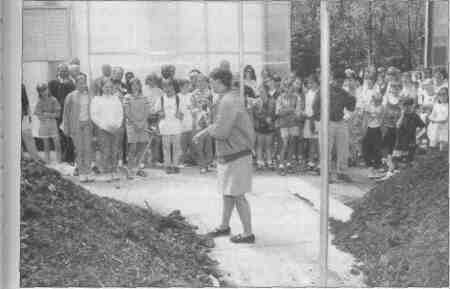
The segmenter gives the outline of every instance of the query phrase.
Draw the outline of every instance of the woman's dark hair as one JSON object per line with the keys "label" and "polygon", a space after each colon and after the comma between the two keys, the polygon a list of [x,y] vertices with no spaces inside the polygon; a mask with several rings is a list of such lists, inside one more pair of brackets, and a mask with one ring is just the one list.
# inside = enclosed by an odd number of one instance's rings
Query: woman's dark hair
{"label": "woman's dark hair", "polygon": [[214,80],[220,80],[224,86],[225,86],[229,89],[231,88],[232,84],[233,76],[231,72],[230,71],[218,68],[217,68],[213,70],[210,75],[210,78]]}
{"label": "woman's dark hair", "polygon": [[246,65],[244,68],[244,77],[246,73],[246,72],[250,72],[250,78],[255,81],[256,81],[256,74],[254,68],[250,65]]}

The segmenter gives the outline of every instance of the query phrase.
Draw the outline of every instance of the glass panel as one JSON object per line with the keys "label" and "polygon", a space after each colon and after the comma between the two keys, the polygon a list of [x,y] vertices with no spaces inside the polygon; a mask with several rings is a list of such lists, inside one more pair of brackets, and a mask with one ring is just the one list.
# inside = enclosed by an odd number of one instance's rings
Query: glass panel
{"label": "glass panel", "polygon": [[[90,8],[90,17],[89,21],[90,25],[90,40],[91,50],[94,52],[120,52],[132,50],[136,48],[136,25],[137,21],[136,17],[128,17],[131,15],[136,15],[136,3],[130,2],[114,2],[114,5],[108,2],[92,2]],[[117,35],[120,35],[119,39]]]}
{"label": "glass panel", "polygon": [[262,2],[244,2],[243,18],[244,34],[244,47],[245,51],[253,51],[251,52],[259,51],[263,51],[263,6]]}
{"label": "glass panel", "polygon": [[267,48],[268,52],[283,52],[288,53],[290,45],[290,23],[289,18],[290,20],[289,2],[285,1],[281,1],[277,2],[270,2],[267,11],[267,20],[268,22],[266,26],[267,30],[266,34]]}
{"label": "glass panel", "polygon": [[163,1],[159,2],[153,2],[149,3],[148,12],[148,19],[147,32],[148,42],[146,48],[152,51],[170,51],[174,52],[176,50],[177,42],[176,28],[177,22],[177,10],[176,3],[168,1]]}
{"label": "glass panel", "polygon": [[208,2],[208,22],[209,51],[238,51],[238,8],[237,3],[229,3],[222,1]]}
{"label": "glass panel", "polygon": [[179,23],[179,47],[180,51],[206,51],[205,27],[204,10],[204,3],[198,2],[190,2],[184,1],[178,3],[180,16],[178,19]]}

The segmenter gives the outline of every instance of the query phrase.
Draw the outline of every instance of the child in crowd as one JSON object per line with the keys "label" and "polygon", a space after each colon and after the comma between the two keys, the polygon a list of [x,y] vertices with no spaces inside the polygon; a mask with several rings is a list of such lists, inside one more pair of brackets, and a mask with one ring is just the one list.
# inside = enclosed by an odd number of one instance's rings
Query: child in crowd
{"label": "child in crowd", "polygon": [[448,122],[449,115],[448,100],[448,87],[444,87],[439,90],[438,95],[438,100],[433,104],[433,109],[429,117],[430,122],[428,126],[428,135],[430,142],[430,147],[434,148],[438,146],[441,151],[446,149],[448,146],[448,129],[449,131]]}
{"label": "child in crowd", "polygon": [[306,85],[307,90],[305,94],[305,111],[304,109],[305,120],[303,128],[304,148],[304,157],[308,162],[306,167],[310,170],[317,170],[318,164],[317,165],[319,148],[318,141],[318,136],[319,122],[314,119],[313,105],[315,101],[315,99],[319,97],[319,85],[317,75],[313,74],[307,78]]}
{"label": "child in crowd", "polygon": [[[194,131],[197,132],[205,128],[212,123],[213,119],[213,111],[214,109],[212,95],[210,90],[208,86],[208,82],[206,77],[200,74],[197,79],[197,89],[193,93],[194,107],[194,117],[195,121],[194,126]],[[208,172],[210,164],[212,163],[213,157],[213,139],[209,136],[204,136],[196,146],[197,158],[198,165],[200,166],[200,172],[203,174]]]}
{"label": "child in crowd", "polygon": [[405,98],[409,98],[413,100],[414,104],[417,104],[418,94],[417,88],[415,84],[412,80],[412,76],[410,72],[404,72],[402,76],[402,80],[403,88],[400,94],[403,99]]}
{"label": "child in crowd", "polygon": [[298,115],[299,96],[295,92],[293,86],[290,86],[285,78],[282,88],[283,93],[278,98],[276,104],[276,112],[278,127],[280,128],[281,144],[279,170],[281,175],[286,175],[286,170],[291,170],[292,166],[291,162],[292,156],[292,151],[295,145],[294,141],[299,134],[299,128],[297,123]]}
{"label": "child in crowd", "polygon": [[181,150],[180,139],[182,131],[182,124],[183,114],[179,111],[180,101],[175,90],[174,82],[170,80],[164,80],[162,86],[164,93],[161,99],[162,114],[159,126],[160,134],[162,135],[163,151],[164,164],[167,174],[179,173],[179,162],[181,154]]}
{"label": "child in crowd", "polygon": [[124,116],[122,104],[118,96],[114,91],[114,84],[108,79],[104,84],[102,90],[102,95],[94,97],[91,103],[91,118],[98,128],[98,139],[101,158],[101,172],[109,175],[106,180],[111,181],[120,179],[117,172],[119,157],[119,152],[121,145],[121,139],[122,127]]}
{"label": "child in crowd", "polygon": [[128,144],[128,167],[131,173],[143,177],[147,176],[143,170],[143,165],[142,161],[146,144],[149,140],[149,135],[147,131],[148,117],[150,114],[150,106],[147,98],[143,96],[142,89],[142,85],[139,79],[134,78],[129,81],[131,92],[125,96],[124,103],[124,114],[126,121],[126,128]]}
{"label": "child in crowd", "polygon": [[182,125],[181,143],[182,157],[182,163],[187,164],[192,164],[192,140],[193,134],[194,120],[193,116],[194,110],[193,95],[191,92],[191,84],[189,80],[183,79],[178,82],[179,83],[180,91],[178,94],[179,100],[179,111],[183,114]]}
{"label": "child in crowd", "polygon": [[382,134],[381,127],[383,120],[384,109],[382,105],[382,97],[378,92],[372,96],[372,99],[367,106],[363,109],[363,128],[365,129],[365,133],[362,142],[362,151],[366,166],[370,168],[369,178],[375,178],[379,177],[377,170],[381,167],[382,153],[381,154],[382,146]]}
{"label": "child in crowd", "polygon": [[397,79],[394,80],[389,83],[389,90],[387,91],[385,99],[386,103],[384,106],[384,112],[383,123],[382,127],[383,133],[382,145],[383,149],[383,161],[386,165],[391,175],[394,170],[394,164],[392,160],[392,156],[394,149],[397,137],[397,122],[400,117],[401,113],[400,98],[400,94],[402,87],[401,82]]}
{"label": "child in crowd", "polygon": [[92,99],[88,92],[87,79],[85,74],[79,74],[75,80],[76,89],[67,96],[65,101],[63,117],[63,130],[65,134],[71,138],[74,142],[76,153],[76,165],[78,172],[80,182],[88,182],[93,180],[90,174],[90,167],[93,156],[92,155],[92,133],[93,127],[90,116],[90,106]]}
{"label": "child in crowd", "polygon": [[416,135],[417,129],[425,130],[425,124],[420,118],[414,111],[414,102],[411,98],[407,98],[402,101],[401,108],[401,114],[396,124],[397,130],[397,135],[396,139],[395,148],[393,152],[393,156],[394,170],[390,170],[383,179],[387,179],[394,174],[401,163],[409,164],[414,161],[415,153],[417,145],[416,142]]}
{"label": "child in crowd", "polygon": [[37,85],[37,90],[39,99],[35,108],[34,114],[37,116],[40,121],[39,131],[38,136],[43,139],[44,145],[45,156],[45,160],[50,164],[50,141],[52,138],[56,153],[56,159],[57,163],[61,162],[61,148],[59,135],[57,125],[57,120],[60,116],[61,107],[57,99],[49,94],[48,85],[44,83]]}
{"label": "child in crowd", "polygon": [[160,117],[162,113],[161,100],[164,93],[160,88],[161,83],[160,79],[155,72],[146,77],[145,84],[143,90],[143,94],[147,99],[149,107],[148,127],[155,132],[151,146],[151,161],[152,166],[162,163],[162,139],[159,133],[159,125]]}
{"label": "child in crowd", "polygon": [[[259,97],[255,105],[254,116],[254,124],[256,135],[257,169],[261,170],[267,167],[271,169],[275,168],[273,161],[272,149],[273,137],[275,130],[275,121],[276,117],[275,113],[276,107],[276,101],[273,97],[269,97],[265,88],[262,85],[260,88]],[[263,161],[265,156],[266,163]]]}

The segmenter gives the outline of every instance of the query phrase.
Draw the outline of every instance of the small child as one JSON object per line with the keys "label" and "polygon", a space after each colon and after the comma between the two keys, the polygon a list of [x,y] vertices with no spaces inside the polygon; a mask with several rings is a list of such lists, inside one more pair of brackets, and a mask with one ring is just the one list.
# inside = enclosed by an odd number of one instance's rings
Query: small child
{"label": "small child", "polygon": [[[254,118],[254,124],[256,135],[256,145],[257,167],[260,171],[266,166],[270,168],[275,168],[273,162],[272,149],[273,137],[275,130],[275,115],[276,101],[273,97],[269,97],[264,86],[261,85],[258,100],[255,105],[255,108],[253,112]],[[266,160],[264,164],[264,155]]]}
{"label": "small child", "polygon": [[[194,110],[194,116],[195,121],[194,128],[195,134],[211,124],[213,119],[213,103],[212,94],[208,86],[208,82],[206,76],[200,75],[197,79],[198,88],[193,92]],[[213,158],[213,139],[208,135],[204,136],[206,137],[201,138],[199,142],[196,146],[197,158],[198,165],[200,166],[200,173],[207,173],[212,162]]]}
{"label": "small child", "polygon": [[178,95],[180,103],[179,104],[179,111],[183,114],[182,125],[181,143],[182,157],[182,162],[185,164],[190,163],[191,158],[192,154],[192,142],[194,123],[193,112],[194,114],[194,104],[193,95],[190,91],[192,86],[189,80],[183,79],[179,81],[180,93],[179,91]]}
{"label": "small child", "polygon": [[93,180],[90,175],[90,166],[92,158],[92,139],[93,127],[90,115],[90,111],[91,97],[88,92],[87,79],[85,74],[79,74],[75,79],[76,89],[67,96],[65,101],[63,117],[64,131],[65,135],[69,136],[74,142],[76,153],[76,165],[78,172],[80,182],[88,182]]}
{"label": "small child", "polygon": [[162,163],[162,139],[159,133],[159,126],[160,116],[162,112],[161,101],[162,97],[164,93],[160,88],[160,79],[155,72],[146,77],[145,84],[143,89],[143,93],[144,97],[146,97],[149,104],[149,108],[148,127],[155,131],[157,133],[153,136],[153,140],[151,146],[151,159],[150,161],[152,166]]}
{"label": "small child", "polygon": [[421,119],[414,111],[414,100],[410,98],[402,100],[401,110],[401,114],[396,124],[397,130],[397,134],[395,146],[393,153],[393,158],[394,170],[390,170],[383,179],[387,179],[394,174],[401,163],[412,163],[414,160],[416,148],[417,146],[416,141],[416,137],[417,129],[425,130],[425,123]]}
{"label": "small child", "polygon": [[449,113],[448,102],[448,88],[444,87],[439,90],[438,95],[438,100],[433,104],[433,109],[429,117],[430,124],[428,126],[428,135],[430,142],[430,147],[434,148],[438,146],[441,151],[447,149],[448,145],[448,129],[449,131],[448,122]]}
{"label": "small child", "polygon": [[50,163],[50,139],[52,139],[55,147],[56,155],[56,159],[57,163],[61,162],[61,147],[59,135],[57,125],[57,120],[60,116],[61,107],[57,99],[49,94],[48,84],[42,83],[37,86],[37,90],[39,98],[38,102],[36,106],[34,114],[37,116],[40,121],[39,132],[39,137],[43,139],[44,144],[45,158],[48,163]]}
{"label": "small child", "polygon": [[[126,128],[128,144],[128,167],[131,173],[144,178],[146,175],[141,166],[142,158],[145,152],[145,146],[149,139],[148,134],[146,130],[148,125],[147,120],[150,113],[150,107],[147,98],[142,95],[142,85],[139,79],[133,77],[130,82],[131,93],[125,96],[124,105],[124,111],[126,122]],[[127,177],[132,178],[132,175]]]}
{"label": "small child", "polygon": [[[276,113],[278,126],[280,129],[280,133],[282,141],[282,145],[280,153],[280,162],[279,166],[280,174],[283,175],[286,173],[286,169],[291,169],[291,162],[293,150],[296,144],[295,141],[299,134],[299,128],[297,122],[297,116],[296,114],[298,110],[299,96],[295,93],[293,85],[289,86],[287,78],[282,85],[284,91],[277,100],[276,105]],[[286,158],[287,162],[285,163]]]}
{"label": "small child", "polygon": [[179,162],[181,154],[182,153],[180,140],[182,131],[182,124],[183,114],[179,111],[180,102],[178,96],[175,91],[175,87],[173,81],[164,81],[162,86],[164,93],[161,99],[162,114],[159,125],[159,129],[162,136],[164,164],[167,174],[179,173]]}
{"label": "small child", "polygon": [[363,126],[366,132],[363,138],[362,145],[363,155],[367,168],[368,166],[371,170],[369,174],[369,178],[377,178],[378,176],[376,170],[380,168],[382,156],[381,152],[382,146],[382,138],[381,125],[383,121],[383,117],[384,109],[382,105],[382,97],[378,92],[372,96],[372,99],[369,103],[363,110]]}
{"label": "small child", "polygon": [[119,154],[122,145],[121,141],[122,127],[124,116],[122,103],[116,93],[114,93],[114,84],[108,79],[104,84],[102,90],[102,95],[98,95],[93,98],[91,104],[91,119],[98,128],[98,139],[101,158],[101,172],[110,176],[106,178],[109,181],[119,180],[118,172]]}

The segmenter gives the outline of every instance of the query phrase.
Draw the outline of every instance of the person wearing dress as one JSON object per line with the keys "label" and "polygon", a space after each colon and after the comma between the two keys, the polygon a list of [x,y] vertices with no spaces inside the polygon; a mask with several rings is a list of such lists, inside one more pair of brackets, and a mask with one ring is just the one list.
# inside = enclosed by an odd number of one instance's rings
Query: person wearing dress
{"label": "person wearing dress", "polygon": [[251,192],[252,188],[252,152],[255,136],[254,129],[245,107],[244,101],[240,96],[238,90],[232,89],[232,75],[230,71],[218,68],[211,73],[212,84],[213,90],[220,95],[218,102],[218,115],[214,122],[194,136],[194,142],[198,142],[202,137],[209,136],[215,138],[218,162],[217,168],[219,193],[222,195],[223,204],[222,219],[221,225],[208,234],[213,237],[231,235],[230,220],[234,207],[237,208],[243,228],[243,233],[235,235],[229,240],[235,243],[255,243],[255,236],[252,231],[251,218],[251,213],[249,203],[244,194]]}
{"label": "person wearing dress", "polygon": [[[142,84],[138,78],[134,78],[129,81],[131,92],[124,97],[124,114],[126,122],[126,129],[128,144],[128,167],[131,173],[140,176],[145,177],[146,175],[142,168],[143,164],[142,162],[145,151],[145,146],[149,140],[149,136],[146,130],[148,127],[148,118],[150,114],[150,106],[147,98],[143,96],[142,89]],[[127,176],[132,178],[132,175]]]}
{"label": "person wearing dress", "polygon": [[435,148],[439,146],[439,150],[445,150],[448,146],[448,129],[449,131],[448,122],[449,113],[448,102],[448,88],[442,87],[438,93],[438,100],[434,103],[432,111],[428,118],[430,122],[428,126],[428,135],[430,142],[430,147]]}
{"label": "person wearing dress", "polygon": [[49,89],[47,83],[42,83],[37,86],[37,90],[39,98],[38,102],[35,108],[34,114],[37,116],[40,121],[39,132],[38,134],[39,138],[43,139],[44,145],[45,156],[46,162],[50,163],[50,140],[53,140],[54,145],[56,153],[56,160],[58,163],[61,162],[61,147],[59,134],[57,124],[57,120],[61,114],[61,106],[57,99],[49,94]]}

